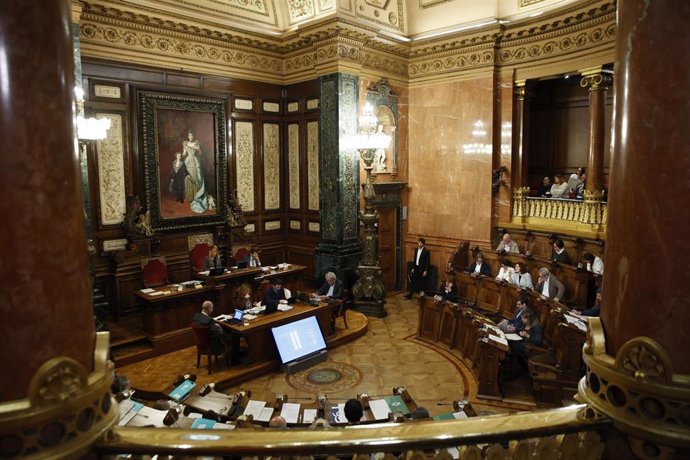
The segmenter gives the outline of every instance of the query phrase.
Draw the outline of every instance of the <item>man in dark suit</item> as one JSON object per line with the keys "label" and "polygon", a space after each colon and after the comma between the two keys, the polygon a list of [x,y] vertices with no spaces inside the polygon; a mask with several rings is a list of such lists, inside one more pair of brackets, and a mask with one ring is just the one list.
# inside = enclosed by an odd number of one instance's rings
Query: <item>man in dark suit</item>
{"label": "man in dark suit", "polygon": [[285,291],[282,286],[282,279],[278,278],[273,278],[275,279],[271,280],[272,286],[265,291],[263,301],[262,303],[266,306],[267,310],[275,310],[279,304],[288,304],[287,299]]}
{"label": "man in dark suit", "polygon": [[322,300],[333,299],[342,299],[344,291],[344,287],[342,281],[338,280],[336,276],[333,272],[329,272],[325,274],[325,282],[317,292],[316,295],[322,297]]}
{"label": "man in dark suit", "polygon": [[425,248],[425,238],[418,238],[418,248],[416,249],[412,268],[409,274],[408,280],[409,294],[404,298],[411,299],[414,293],[418,293],[424,288],[426,288],[427,277],[430,265],[430,255],[429,250]]}
{"label": "man in dark suit", "polygon": [[478,254],[476,258],[474,263],[471,264],[468,268],[469,273],[475,276],[481,275],[491,277],[490,269],[488,264],[483,262],[483,258],[481,254]]}
{"label": "man in dark suit", "polygon": [[[207,327],[209,332],[211,349],[214,354],[226,354],[226,360],[235,364],[240,363],[239,337],[233,335],[227,332],[224,332],[221,326],[215,322],[212,316],[214,305],[211,301],[204,301],[201,308],[201,311],[194,314],[193,321],[196,326],[203,326]],[[226,352],[229,348],[230,353]]]}
{"label": "man in dark suit", "polygon": [[552,257],[551,256],[552,261],[557,262],[562,264],[571,265],[571,259],[569,255],[564,248],[564,243],[561,239],[557,239],[553,244]]}
{"label": "man in dark suit", "polygon": [[562,300],[565,290],[565,286],[555,276],[551,274],[547,268],[544,267],[539,270],[539,278],[536,291],[545,297],[552,298],[558,301]]}

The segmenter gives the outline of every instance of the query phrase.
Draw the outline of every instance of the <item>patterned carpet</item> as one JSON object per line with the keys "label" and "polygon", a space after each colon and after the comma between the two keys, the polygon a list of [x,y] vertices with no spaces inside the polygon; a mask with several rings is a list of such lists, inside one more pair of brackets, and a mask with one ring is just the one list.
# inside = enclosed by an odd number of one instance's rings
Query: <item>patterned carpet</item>
{"label": "patterned carpet", "polygon": [[362,374],[360,370],[349,364],[330,361],[291,375],[286,375],[286,381],[292,387],[298,390],[313,392],[333,392],[346,390],[354,387],[360,383],[362,378]]}

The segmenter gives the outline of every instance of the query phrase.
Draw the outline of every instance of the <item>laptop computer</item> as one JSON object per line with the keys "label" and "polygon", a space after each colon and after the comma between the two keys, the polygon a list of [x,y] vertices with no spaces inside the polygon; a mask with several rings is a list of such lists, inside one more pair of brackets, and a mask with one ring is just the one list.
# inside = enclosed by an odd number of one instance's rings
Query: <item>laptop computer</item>
{"label": "laptop computer", "polygon": [[224,267],[220,267],[218,268],[211,268],[209,271],[209,276],[217,276],[221,275],[225,273],[225,269]]}
{"label": "laptop computer", "polygon": [[229,323],[234,324],[239,324],[243,322],[244,311],[236,308],[234,311],[233,317],[228,320]]}

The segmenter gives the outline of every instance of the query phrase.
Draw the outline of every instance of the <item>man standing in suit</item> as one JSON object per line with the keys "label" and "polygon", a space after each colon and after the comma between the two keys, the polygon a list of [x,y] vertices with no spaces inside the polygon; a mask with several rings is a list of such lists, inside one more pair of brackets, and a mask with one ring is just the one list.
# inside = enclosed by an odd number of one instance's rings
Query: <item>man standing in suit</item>
{"label": "man standing in suit", "polygon": [[409,292],[407,296],[404,297],[407,299],[411,299],[414,293],[420,292],[425,285],[430,265],[430,253],[425,247],[425,238],[418,238],[418,248],[416,249],[412,268],[409,275]]}
{"label": "man standing in suit", "polygon": [[565,290],[565,286],[556,277],[551,274],[547,268],[543,267],[539,270],[539,279],[536,291],[545,297],[552,298],[558,301],[562,300]]}
{"label": "man standing in suit", "polygon": [[316,294],[317,296],[322,297],[322,300],[335,299],[339,299],[343,297],[344,288],[342,281],[338,280],[336,276],[333,272],[328,272],[325,276],[325,283],[321,287]]}

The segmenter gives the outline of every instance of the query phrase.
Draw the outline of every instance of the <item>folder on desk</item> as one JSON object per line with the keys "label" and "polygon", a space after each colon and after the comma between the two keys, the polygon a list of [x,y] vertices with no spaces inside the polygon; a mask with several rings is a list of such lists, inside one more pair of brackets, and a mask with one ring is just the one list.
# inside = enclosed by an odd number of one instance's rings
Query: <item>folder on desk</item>
{"label": "folder on desk", "polygon": [[399,412],[403,414],[408,414],[409,410],[403,400],[401,396],[388,396],[384,398],[390,409],[390,412],[394,413]]}
{"label": "folder on desk", "polygon": [[170,393],[169,392],[169,397],[177,401],[181,400],[189,394],[192,389],[196,384],[190,380],[186,380],[179,385]]}
{"label": "folder on desk", "polygon": [[194,429],[212,429],[216,423],[214,420],[212,420],[204,418],[196,418],[192,424],[191,428]]}

